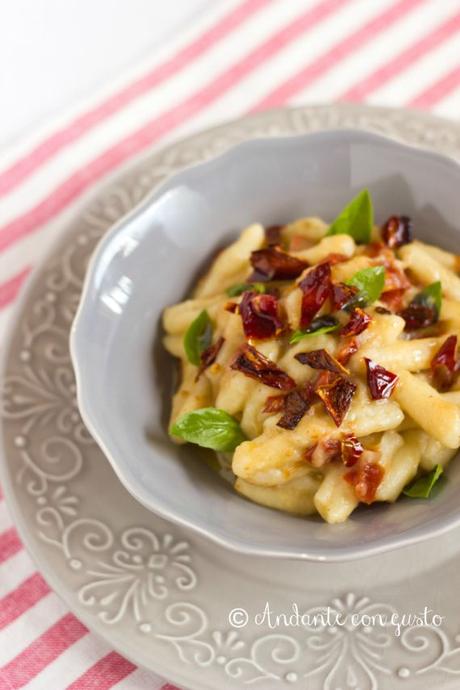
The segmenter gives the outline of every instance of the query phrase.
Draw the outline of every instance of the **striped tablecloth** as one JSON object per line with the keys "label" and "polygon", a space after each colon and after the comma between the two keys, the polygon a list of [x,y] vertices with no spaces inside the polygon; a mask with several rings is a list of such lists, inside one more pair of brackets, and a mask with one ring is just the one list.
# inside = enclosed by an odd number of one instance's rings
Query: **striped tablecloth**
{"label": "striped tablecloth", "polygon": [[[55,240],[64,215],[71,216],[75,203],[96,183],[150,147],[244,113],[276,106],[343,100],[363,101],[373,104],[422,108],[460,120],[460,0],[226,0],[132,72],[36,135],[0,157],[0,330],[2,334],[22,282]],[[48,690],[74,689],[175,690],[166,681],[134,667],[88,631],[65,607],[42,579],[19,540],[4,501],[0,499],[0,690],[10,690],[23,687]]]}

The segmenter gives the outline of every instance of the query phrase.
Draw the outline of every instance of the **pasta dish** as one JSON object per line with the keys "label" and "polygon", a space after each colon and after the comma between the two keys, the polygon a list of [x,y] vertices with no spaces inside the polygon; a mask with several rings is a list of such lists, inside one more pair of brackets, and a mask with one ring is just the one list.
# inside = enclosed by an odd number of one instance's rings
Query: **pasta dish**
{"label": "pasta dish", "polygon": [[417,233],[409,216],[393,215],[380,226],[375,225],[371,194],[363,189],[330,224],[314,216],[275,226],[249,225],[235,242],[219,253],[189,299],[164,310],[165,348],[180,361],[180,384],[174,396],[169,432],[176,443],[191,442],[226,455],[231,464],[236,492],[258,504],[300,515],[318,514],[329,523],[344,522],[358,505],[394,501],[402,494],[412,498],[428,498],[441,487],[443,468],[460,446],[460,387],[457,337],[460,331],[460,264],[458,256],[413,238]]}

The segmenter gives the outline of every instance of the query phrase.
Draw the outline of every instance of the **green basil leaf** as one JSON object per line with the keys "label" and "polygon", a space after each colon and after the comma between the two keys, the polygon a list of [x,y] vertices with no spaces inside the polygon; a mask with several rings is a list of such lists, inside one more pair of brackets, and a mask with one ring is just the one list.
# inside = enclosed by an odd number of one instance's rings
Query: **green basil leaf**
{"label": "green basil leaf", "polygon": [[443,467],[438,464],[432,471],[418,479],[410,485],[403,491],[404,495],[413,498],[429,498],[435,485],[443,473]]}
{"label": "green basil leaf", "polygon": [[203,310],[194,320],[190,325],[185,334],[183,342],[185,351],[188,359],[191,363],[197,366],[200,364],[200,354],[209,347],[212,341],[212,336],[213,330],[211,321],[207,311]]}
{"label": "green basil leaf", "polygon": [[232,452],[245,438],[238,421],[224,410],[212,407],[206,407],[187,413],[181,416],[170,429],[171,434],[192,443],[221,452]]}
{"label": "green basil leaf", "polygon": [[303,330],[296,330],[292,335],[289,341],[291,345],[294,344],[306,337],[314,335],[319,335],[332,332],[338,329],[340,325],[338,321],[335,317],[328,315],[314,318],[309,327]]}
{"label": "green basil leaf", "polygon": [[371,233],[374,221],[374,216],[372,200],[368,190],[364,189],[347,205],[332,223],[328,230],[327,235],[346,234],[350,235],[357,243],[368,243],[371,237]]}
{"label": "green basil leaf", "polygon": [[384,266],[377,266],[367,268],[357,272],[347,283],[357,288],[359,292],[353,300],[354,303],[369,304],[377,300],[380,296],[384,287],[385,277],[385,270]]}
{"label": "green basil leaf", "polygon": [[442,286],[440,281],[437,281],[427,286],[415,297],[413,301],[419,303],[428,303],[434,305],[439,316],[441,310],[442,300]]}
{"label": "green basil leaf", "polygon": [[257,282],[253,283],[247,283],[237,284],[232,286],[226,290],[226,294],[230,297],[235,297],[240,295],[244,292],[249,290],[257,292],[261,294],[266,293],[266,286],[262,283]]}

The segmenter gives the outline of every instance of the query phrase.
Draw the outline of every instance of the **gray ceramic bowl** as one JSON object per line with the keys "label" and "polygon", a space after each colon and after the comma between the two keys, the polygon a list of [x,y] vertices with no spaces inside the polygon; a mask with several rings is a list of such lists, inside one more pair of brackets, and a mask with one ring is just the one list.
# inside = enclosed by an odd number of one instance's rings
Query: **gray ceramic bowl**
{"label": "gray ceramic bowl", "polygon": [[342,130],[290,138],[247,141],[214,160],[180,172],[154,191],[150,198],[115,226],[99,244],[89,268],[80,307],[72,329],[71,350],[76,372],[80,409],[87,426],[108,457],[121,481],[142,504],[164,517],[187,526],[225,546],[245,553],[322,560],[348,560],[431,537],[460,523],[460,463],[454,461],[448,471],[449,479],[441,495],[430,501],[399,500],[395,505],[380,505],[356,511],[346,524],[330,526],[315,518],[298,518],[256,505],[238,496],[204,461],[203,452],[191,446],[178,447],[168,440],[166,429],[174,362],[162,349],[160,320],[163,308],[184,298],[198,273],[217,247],[231,240],[240,229],[255,220],[272,225],[305,215],[318,215],[330,221],[363,186],[371,189],[378,222],[397,212],[412,216],[418,236],[453,250],[458,249],[460,209],[460,165],[442,156],[416,149],[370,133]]}

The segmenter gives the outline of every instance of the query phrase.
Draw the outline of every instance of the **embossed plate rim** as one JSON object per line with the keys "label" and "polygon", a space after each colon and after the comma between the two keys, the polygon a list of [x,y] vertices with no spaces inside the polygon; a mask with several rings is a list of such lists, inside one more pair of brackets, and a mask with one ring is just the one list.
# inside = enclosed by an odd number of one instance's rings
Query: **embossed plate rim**
{"label": "embossed plate rim", "polygon": [[[92,609],[86,608],[76,596],[82,588],[86,590],[94,585],[93,581],[85,584],[77,590],[72,580],[72,571],[68,572],[64,570],[64,565],[78,566],[78,555],[74,557],[70,550],[67,558],[68,562],[60,565],[58,569],[51,566],[50,550],[45,549],[46,543],[38,541],[25,517],[30,506],[24,505],[18,491],[11,480],[10,473],[7,467],[6,459],[2,458],[0,465],[0,474],[4,488],[5,498],[12,512],[22,537],[33,557],[49,582],[66,603],[87,626],[105,639],[112,646],[137,664],[168,677],[174,682],[190,687],[201,689],[205,686],[214,690],[217,686],[228,688],[241,687],[241,683],[235,685],[234,681],[240,677],[231,674],[229,665],[235,662],[235,658],[222,662],[222,658],[209,643],[198,640],[199,644],[206,645],[207,652],[211,655],[212,663],[193,666],[184,664],[179,670],[176,656],[168,662],[163,663],[163,658],[167,659],[169,650],[157,645],[155,650],[159,652],[164,650],[164,654],[157,653],[153,664],[149,657],[143,656],[134,643],[129,647],[130,628],[131,620],[123,619],[121,630],[102,626],[101,616],[97,617]],[[264,123],[264,133],[278,129],[277,134],[284,130],[282,124],[280,132],[277,121],[286,118],[285,128],[289,117],[293,119],[289,121],[290,132],[296,131],[294,120],[297,115],[312,120],[307,123],[310,129],[320,126],[328,126],[328,117],[345,118],[348,113],[353,115],[356,120],[380,116],[381,119],[401,118],[406,117],[413,127],[426,128],[427,141],[429,141],[429,123],[446,131],[459,128],[455,125],[423,114],[417,115],[389,109],[376,109],[359,106],[317,106],[319,107],[300,108],[290,111],[281,110],[276,112],[261,114],[216,127],[206,132],[195,135],[178,144],[174,144],[161,151],[156,152],[153,159],[158,161],[164,153],[185,145],[185,142],[198,142],[202,139],[220,132],[227,133],[228,140],[234,138],[233,127],[238,134],[238,127],[248,126],[245,135],[257,136],[251,128],[259,122]],[[117,552],[107,555],[110,567],[114,567],[113,558],[116,553],[124,554],[123,558],[131,554],[130,568],[134,564],[134,557],[140,557],[140,545],[141,537],[150,542],[150,561],[153,557],[153,567],[159,567],[163,551],[171,546],[168,536],[169,530],[178,535],[185,534],[188,541],[189,534],[173,525],[164,525],[164,521],[149,515],[149,528],[138,527],[134,528],[127,528],[125,523],[119,530],[116,526],[111,526],[113,540],[120,547]],[[19,318],[31,294],[31,289],[50,262],[45,262],[42,266],[38,267],[29,279],[15,310],[14,319],[10,324],[9,338],[3,357],[6,366],[10,353],[10,349],[20,323]],[[204,549],[204,543],[190,534],[190,540],[196,547],[194,555],[198,563],[207,564],[202,573],[204,581],[207,570],[216,570],[215,562],[220,566],[221,559],[235,559],[230,555],[208,545]],[[436,671],[439,680],[447,678],[442,673],[460,653],[460,648],[454,646],[450,639],[441,636],[441,652],[427,669]],[[85,196],[85,204],[78,207],[85,209],[92,200],[101,196],[103,191],[115,186],[117,179],[123,179],[128,170],[141,171],[146,159],[151,157],[151,151],[142,160],[130,165],[115,177],[110,178],[109,184],[98,185],[99,192]],[[296,673],[292,670],[282,676],[263,676],[263,687],[298,687]],[[260,642],[265,642],[271,637],[282,637],[274,635],[270,636],[265,635],[251,643],[249,657],[239,657],[250,671],[265,672],[263,668],[255,668],[254,647]],[[223,643],[232,646],[235,641],[234,636],[226,635],[225,639],[213,638],[216,647]],[[360,599],[347,595],[339,604],[354,606],[359,604]],[[216,682],[217,672],[212,664],[220,665],[228,675]],[[242,559],[238,565],[238,577],[242,578],[246,567]],[[195,604],[188,602],[175,602],[171,605],[189,606],[189,612]],[[162,534],[161,544],[156,544],[157,539],[152,529]],[[186,542],[177,553],[182,554],[190,548]],[[144,627],[144,632],[149,632],[143,623],[136,619],[135,622],[140,624],[134,630]],[[215,606],[217,601],[207,596],[206,603]],[[406,678],[406,669],[402,668],[399,676],[402,680]],[[271,576],[270,585],[273,592],[277,591]],[[174,644],[180,638],[176,635],[169,639]],[[322,687],[327,688],[324,678],[318,681]],[[63,243],[63,236],[55,243],[60,247]],[[133,541],[133,529],[137,534],[137,543]],[[445,689],[454,687],[446,680]],[[193,589],[196,584],[189,579],[189,586]],[[182,559],[181,564],[187,565],[191,561]],[[376,680],[373,688],[379,687],[380,680]],[[165,638],[165,631],[155,637]],[[218,611],[210,611],[215,618]],[[291,644],[297,643],[295,638],[291,638]],[[252,588],[258,580],[253,578]],[[284,635],[284,641],[287,645],[288,637]],[[54,257],[56,248],[49,254]],[[2,428],[2,444],[5,441]],[[460,139],[460,135],[456,132],[455,136]],[[133,517],[136,510],[133,504]],[[96,548],[93,543],[93,551],[96,552]],[[136,638],[140,647],[140,638]],[[448,668],[448,672],[453,673],[452,669]],[[372,597],[371,604],[376,602]],[[364,126],[361,121],[358,126]],[[37,543],[42,547],[37,549]],[[423,668],[418,673],[425,672]],[[164,534],[165,526],[168,531]],[[203,672],[208,669],[207,675]],[[405,679],[405,687],[408,687]],[[72,505],[67,503],[67,507]]]}

